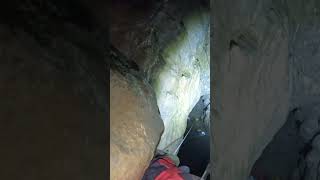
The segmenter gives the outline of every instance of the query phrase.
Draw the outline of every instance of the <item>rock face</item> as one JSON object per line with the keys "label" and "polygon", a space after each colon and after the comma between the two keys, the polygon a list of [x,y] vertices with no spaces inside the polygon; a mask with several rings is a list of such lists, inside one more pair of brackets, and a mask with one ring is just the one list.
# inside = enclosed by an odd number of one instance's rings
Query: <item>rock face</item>
{"label": "rock face", "polygon": [[[263,170],[268,170],[267,163],[263,161],[272,155],[278,156],[280,152],[272,151],[272,149],[278,149],[287,150],[284,144],[294,148],[287,155],[281,158],[298,164],[297,170],[293,174],[292,179],[315,179],[319,176],[318,170],[320,157],[317,147],[317,138],[319,130],[318,120],[320,116],[319,111],[319,96],[320,92],[319,75],[319,20],[320,4],[317,0],[304,1],[300,0],[286,1],[264,1],[254,2],[250,0],[244,0],[232,4],[232,12],[226,1],[216,1],[212,4],[215,14],[214,21],[213,59],[217,59],[214,71],[217,77],[214,81],[218,87],[217,92],[224,92],[213,96],[217,97],[217,112],[213,122],[215,147],[213,156],[217,167],[216,174],[220,173],[221,160],[226,161],[217,154],[220,148],[228,148],[229,144],[224,147],[219,130],[223,131],[237,125],[229,122],[225,115],[226,111],[231,108],[223,105],[227,102],[223,95],[226,91],[227,85],[235,82],[229,81],[222,76],[226,71],[235,72],[232,65],[236,62],[240,65],[241,59],[237,57],[237,61],[233,61],[232,46],[241,51],[245,51],[247,55],[255,57],[254,52],[258,52],[258,56],[265,54],[269,59],[255,68],[259,74],[252,76],[260,79],[259,84],[270,94],[280,95],[275,99],[268,95],[263,96],[270,98],[266,102],[273,102],[273,106],[280,102],[280,105],[276,112],[283,115],[275,116],[265,105],[261,105],[264,109],[263,114],[256,118],[256,110],[265,100],[255,93],[258,89],[238,91],[239,95],[235,95],[229,103],[241,107],[241,103],[247,101],[255,106],[247,119],[257,119],[242,130],[242,134],[255,131],[261,133],[250,134],[259,145],[257,150],[261,149],[283,123],[286,112],[296,110],[293,116],[289,116],[288,122],[277,135],[257,164]],[[244,92],[248,92],[253,97],[259,98],[259,102],[255,102],[248,97],[239,101],[235,100],[237,96],[243,97]],[[263,58],[248,60],[247,69],[250,73],[250,67],[256,63],[263,62]],[[241,156],[241,160],[250,162],[257,157],[255,152],[250,156]],[[248,173],[246,162],[243,168],[237,167],[235,171]],[[237,175],[226,179],[243,179],[245,175]],[[264,113],[270,115],[266,125],[263,121]],[[276,62],[278,69],[285,73],[288,68],[288,73],[277,74],[275,68]],[[293,167],[283,169],[284,174],[288,175]],[[227,53],[227,46],[229,46],[230,55],[229,59],[223,58]],[[281,83],[277,92],[273,91],[276,83]],[[238,36],[245,43],[241,43],[233,38]],[[243,109],[239,108],[235,114],[243,114]],[[291,146],[289,142],[297,141],[299,145]],[[288,139],[287,143],[281,143],[282,138]],[[260,124],[265,124],[265,128],[259,129]],[[292,126],[292,120],[296,123],[298,127]],[[263,82],[273,82],[266,86]],[[270,65],[272,71],[266,71]],[[245,86],[242,82],[237,86]],[[217,175],[222,180],[224,176]],[[242,72],[241,77],[247,74]],[[298,155],[299,161],[295,162]],[[226,152],[224,156],[230,156]],[[271,174],[277,174],[274,170]],[[264,76],[268,78],[262,80]],[[233,142],[224,140],[229,143]],[[283,48],[285,46],[289,49]]]}
{"label": "rock face", "polygon": [[121,56],[116,52],[112,50],[111,60],[112,64],[110,74],[110,125],[111,129],[110,138],[110,161],[111,179],[115,180],[130,179],[141,179],[153,156],[163,130],[163,123],[160,117],[153,89],[148,84],[134,68],[134,66],[130,66],[127,62],[120,60]]}
{"label": "rock face", "polygon": [[320,93],[320,78],[319,74],[320,64],[319,59],[320,53],[319,49],[320,37],[320,28],[319,19],[320,5],[318,1],[313,0],[305,2],[297,0],[288,3],[288,13],[290,25],[290,54],[289,58],[290,68],[291,105],[292,109],[296,108],[299,109],[298,118],[301,125],[298,132],[305,144],[301,150],[303,153],[301,156],[298,167],[295,173],[299,179],[314,180],[318,179],[320,175],[319,170],[320,153],[318,149],[317,137],[320,130],[319,125],[320,111],[319,107],[320,101],[319,97]]}
{"label": "rock face", "polygon": [[[190,112],[199,99],[201,95],[209,94],[209,26],[209,10],[207,9],[208,3],[205,1],[189,1],[162,1],[158,3],[151,1],[143,6],[141,4],[137,7],[144,7],[145,11],[138,10],[140,9],[129,8],[124,12],[118,11],[115,7],[115,11],[110,13],[115,19],[111,24],[111,42],[123,53],[130,59],[134,60],[144,74],[146,78],[151,84],[155,91],[160,112],[164,123],[165,129],[158,148],[163,150],[172,142],[182,137],[185,131],[187,123],[187,117]],[[170,146],[168,150],[172,152],[180,142],[176,141],[177,143]],[[125,17],[130,17],[130,13],[135,14],[134,18],[125,19]]]}
{"label": "rock face", "polygon": [[259,159],[255,164],[255,167],[252,174],[257,177],[259,176],[272,177],[277,177],[283,179],[302,180],[316,180],[319,176],[319,161],[320,157],[319,148],[319,138],[320,130],[318,122],[320,115],[319,103],[313,103],[295,109],[291,112],[286,123],[279,131],[265,150]]}
{"label": "rock face", "polygon": [[[105,158],[108,151],[106,143],[107,96],[106,92],[107,86],[107,67],[101,44],[95,41],[95,34],[89,31],[69,16],[71,13],[68,8],[62,10],[64,6],[59,6],[47,1],[12,1],[3,3],[0,8],[0,100],[0,141],[1,147],[0,151],[1,167],[0,179],[6,179],[17,180],[21,179],[30,180],[46,179],[50,180],[57,179],[65,180],[70,179],[88,180],[105,178]],[[83,17],[82,23],[87,22]]]}
{"label": "rock face", "polygon": [[197,129],[195,127],[199,125],[201,126],[199,127],[197,127],[203,131],[205,131],[208,133],[210,129],[210,99],[209,95],[203,95],[194,107],[190,113],[188,119],[188,129],[192,127],[190,126],[193,126],[193,129]]}
{"label": "rock face", "polygon": [[286,30],[285,20],[280,2],[242,0],[238,1],[218,0],[212,2],[212,7],[214,15],[213,19],[213,39],[211,55],[213,60],[212,70],[214,74],[212,87],[215,89],[213,96],[214,98],[212,108],[213,116],[211,124],[212,126],[212,150],[211,157],[214,164],[213,179],[246,180],[253,165],[253,164],[272,137],[285,122],[289,106],[288,46],[288,33]]}
{"label": "rock face", "polygon": [[303,151],[304,143],[302,138],[299,134],[299,130],[301,126],[299,124],[299,114],[301,110],[295,109],[289,113],[287,120],[283,127],[279,130],[272,140],[264,150],[262,154],[256,162],[252,170],[251,175],[257,178],[264,177],[269,179],[273,179],[277,178],[281,180],[292,180],[296,178],[293,177],[293,173],[297,167],[299,162],[303,156]]}
{"label": "rock face", "polygon": [[295,168],[295,171],[291,172],[291,179],[296,180],[302,179],[305,180],[317,180],[320,176],[319,168],[320,164],[319,138],[320,130],[319,122],[320,112],[320,106],[319,102],[317,103],[313,103],[307,104],[301,107],[297,108],[296,116],[292,119],[296,119],[296,123],[298,124],[298,129],[296,132],[299,136],[302,142],[302,146],[301,144],[299,149],[298,147],[299,153],[299,159]]}

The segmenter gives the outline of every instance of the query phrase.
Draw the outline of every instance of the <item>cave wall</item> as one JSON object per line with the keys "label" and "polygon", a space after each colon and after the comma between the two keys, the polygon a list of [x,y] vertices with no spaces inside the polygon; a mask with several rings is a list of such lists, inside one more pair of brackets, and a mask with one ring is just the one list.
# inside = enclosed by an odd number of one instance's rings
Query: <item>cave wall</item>
{"label": "cave wall", "polygon": [[[206,82],[200,82],[205,80],[201,78],[202,74],[208,73],[208,58],[204,48],[208,48],[205,45],[205,41],[209,28],[206,23],[201,22],[201,16],[193,15],[195,17],[187,17],[184,23],[187,31],[183,33],[169,45],[162,52],[161,56],[165,62],[165,64],[159,71],[155,78],[157,78],[153,84],[157,97],[159,108],[166,127],[159,145],[158,148],[162,149],[176,139],[182,137],[185,131],[187,123],[187,118],[192,109],[198,101],[204,90],[202,87],[208,87],[209,79],[206,79]],[[200,66],[202,61],[207,67],[207,68]],[[176,147],[172,146],[172,150]],[[209,93],[209,88],[206,92]]]}
{"label": "cave wall", "polygon": [[289,56],[290,74],[290,83],[291,95],[291,108],[302,107],[306,105],[319,102],[319,95],[320,91],[319,86],[319,70],[320,64],[318,61],[320,55],[318,50],[319,44],[319,30],[320,26],[319,21],[319,14],[320,3],[314,0],[304,1],[295,0],[288,4],[288,14],[290,25],[290,46],[289,44],[290,52]]}
{"label": "cave wall", "polygon": [[[96,38],[101,36],[90,30],[85,11],[76,8],[77,3],[73,6],[81,15],[70,10],[65,3],[56,3],[45,1],[11,1],[2,3],[0,7],[0,108],[0,141],[1,147],[0,151],[1,167],[0,179],[24,179],[28,180],[47,179],[79,179],[83,180],[96,179],[104,179],[106,175],[106,163],[105,158],[108,151],[106,143],[107,96],[106,92],[107,86],[107,68],[102,45]],[[74,15],[83,20],[81,22],[74,19]]]}
{"label": "cave wall", "polygon": [[[257,162],[262,170],[268,171],[268,168],[261,168],[267,164],[260,163],[269,156],[272,149],[287,149],[280,146],[282,137],[289,137],[288,133],[293,134],[288,141],[299,141],[299,145],[290,150],[296,153],[290,161],[299,159],[298,166],[292,175],[291,179],[316,179],[318,175],[319,156],[317,138],[319,128],[318,121],[320,116],[318,108],[319,100],[319,65],[318,61],[319,51],[319,14],[320,2],[313,0],[304,1],[300,0],[288,1],[266,1],[256,2],[248,0],[237,2],[232,7],[225,2],[214,1],[212,5],[214,13],[213,22],[214,20],[212,51],[213,59],[217,60],[212,68],[217,76],[213,83],[217,85],[216,104],[213,108],[217,107],[215,117],[213,121],[214,136],[213,141],[215,152],[230,146],[224,144],[223,140],[219,138],[220,134],[219,129],[226,129],[229,124],[233,126],[234,122],[230,123],[225,113],[232,108],[226,105],[226,99],[223,95],[229,85],[237,81],[230,81],[222,76],[225,72],[236,73],[236,69],[241,69],[240,58],[233,58],[232,47],[236,47],[237,51],[246,52],[246,56],[255,57],[250,61],[245,63],[248,71],[255,62],[259,73],[251,77],[257,77],[258,83],[269,93],[264,96],[270,98],[264,100],[258,93],[258,87],[253,90],[246,90],[252,99],[246,97],[241,89],[235,97],[244,97],[239,102],[233,97],[229,104],[240,106],[244,105],[253,109],[246,121],[250,119],[260,119],[252,122],[251,126],[235,128],[243,134],[248,134],[255,139],[256,149],[251,156],[242,156],[240,161],[244,161],[243,165],[236,167],[232,175],[237,171],[246,174],[233,176],[244,179],[250,166],[261,150],[271,139],[285,120],[284,116],[294,110],[298,112],[293,116],[289,116],[288,122],[294,121],[299,127],[286,125],[275,137],[269,148],[265,149],[265,156]],[[272,103],[271,107],[281,103],[278,108],[278,112],[274,114],[266,105],[261,105],[270,117],[264,121],[263,113],[256,111],[264,101]],[[212,154],[217,167],[216,173],[218,177],[224,177],[221,168],[227,159],[222,158],[216,154]],[[244,113],[243,109],[239,108],[234,114]],[[231,69],[236,62],[240,63],[235,70]],[[276,92],[275,89],[277,82],[282,84]],[[267,71],[269,62],[273,64],[269,72]],[[230,53],[229,60],[223,57]],[[238,142],[247,142],[239,137]],[[244,78],[246,73],[241,73],[240,77]],[[289,170],[284,170],[286,174],[290,174]],[[241,82],[238,87],[246,85]],[[255,102],[253,96],[260,100]],[[271,98],[276,94],[279,98]],[[264,123],[265,128],[259,128]],[[258,130],[262,133],[252,133]],[[278,152],[272,152],[276,157]],[[238,33],[242,34],[237,40]],[[270,173],[277,174],[276,170]],[[251,147],[250,142],[246,146]],[[276,72],[281,70],[282,74]],[[269,78],[260,79],[265,76]],[[265,86],[268,81],[270,85]],[[267,61],[264,62],[264,55]],[[222,83],[223,79],[227,83]],[[251,107],[251,104],[257,107]]]}
{"label": "cave wall", "polygon": [[292,179],[317,180],[320,176],[319,168],[320,162],[319,139],[320,125],[319,127],[320,109],[320,101],[319,97],[320,93],[320,88],[319,73],[320,67],[319,58],[320,22],[319,24],[320,16],[320,5],[319,1],[310,0],[308,1],[298,1],[296,0],[292,3],[288,4],[289,9],[290,31],[290,54],[289,58],[290,68],[290,86],[292,94],[291,99],[291,109],[297,108],[298,110],[297,116],[300,126],[297,132],[304,143],[303,147],[299,149],[301,151],[300,158]]}
{"label": "cave wall", "polygon": [[291,111],[285,124],[277,133],[265,149],[263,153],[255,163],[252,173],[255,177],[264,177],[284,179],[297,180],[316,180],[319,176],[319,135],[319,115],[320,107],[319,103],[310,103],[310,104],[295,108]]}
{"label": "cave wall", "polygon": [[[142,3],[133,4],[122,2],[114,4],[115,10],[111,12],[112,19],[111,26],[111,43],[123,53],[129,59],[135,61],[147,80],[151,84],[155,91],[160,112],[164,123],[165,129],[158,147],[160,149],[164,149],[173,141],[181,138],[186,128],[188,115],[201,96],[205,94],[209,94],[209,75],[210,71],[209,66],[209,12],[206,1],[180,1],[165,1]],[[180,141],[176,141],[176,143],[170,146],[168,150],[173,152]]]}
{"label": "cave wall", "polygon": [[192,125],[194,130],[195,128],[196,130],[195,126],[199,126],[196,124],[201,124],[201,128],[198,128],[207,133],[208,133],[210,129],[210,95],[203,95],[205,96],[201,96],[201,97],[197,103],[193,108],[188,117],[188,122],[187,129],[191,128]]}
{"label": "cave wall", "polygon": [[275,135],[272,140],[263,151],[263,152],[252,168],[251,175],[257,178],[257,179],[262,178],[285,180],[299,180],[294,177],[294,172],[298,166],[299,163],[304,154],[303,149],[304,145],[302,137],[299,134],[299,125],[300,119],[298,114],[300,110],[297,109],[290,111],[285,124],[281,128]]}
{"label": "cave wall", "polygon": [[150,85],[144,80],[142,75],[135,68],[135,66],[130,65],[120,53],[116,51],[111,51],[110,88],[110,159],[111,179],[115,180],[130,179],[141,179],[153,156],[163,130],[163,123],[158,109],[154,92]]}
{"label": "cave wall", "polygon": [[269,143],[273,136],[285,122],[289,106],[288,46],[288,40],[287,21],[286,16],[283,12],[283,1],[264,1],[242,0],[239,1],[217,0],[211,3],[213,14],[212,20],[213,22],[213,34],[211,48],[213,79],[214,94],[213,95],[214,99],[212,107],[213,116],[211,124],[212,126],[212,147],[211,156],[213,163],[213,179],[239,179],[243,180],[247,179],[254,162],[258,158],[265,146]]}

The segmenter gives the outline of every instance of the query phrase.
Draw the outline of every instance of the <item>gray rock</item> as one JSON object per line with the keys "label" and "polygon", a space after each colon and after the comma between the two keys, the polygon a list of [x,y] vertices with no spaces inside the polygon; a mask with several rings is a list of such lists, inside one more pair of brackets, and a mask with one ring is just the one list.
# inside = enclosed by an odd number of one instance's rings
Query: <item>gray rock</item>
{"label": "gray rock", "polygon": [[283,18],[282,6],[273,1],[264,1],[242,0],[238,1],[226,0],[216,0],[211,3],[212,7],[213,15],[211,19],[213,23],[213,42],[211,52],[211,56],[213,60],[212,70],[214,74],[212,82],[215,90],[214,99],[211,106],[217,111],[213,113],[211,124],[212,128],[212,159],[215,164],[215,170],[213,173],[213,179],[222,179],[243,180],[247,178],[254,163],[275,134],[285,122],[289,106],[288,45],[288,33],[286,30],[287,25]]}

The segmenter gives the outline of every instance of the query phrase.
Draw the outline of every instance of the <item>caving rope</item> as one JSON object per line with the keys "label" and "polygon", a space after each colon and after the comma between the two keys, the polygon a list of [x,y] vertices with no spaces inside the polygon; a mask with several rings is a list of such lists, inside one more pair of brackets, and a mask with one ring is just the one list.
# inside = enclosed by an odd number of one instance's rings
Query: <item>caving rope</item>
{"label": "caving rope", "polygon": [[[176,155],[177,155],[177,154],[179,150],[179,149],[183,143],[190,132],[193,126],[193,123],[192,125],[185,136],[179,144],[177,148],[175,150],[173,154]],[[168,145],[165,147],[163,151],[166,152],[167,152],[168,148],[172,145],[175,144],[173,143],[180,139],[182,138],[180,137],[178,138],[173,141]]]}
{"label": "caving rope", "polygon": [[174,152],[174,155],[177,155],[180,148],[182,144],[185,140],[190,132],[193,126],[193,123],[192,125],[187,133],[183,139]]}
{"label": "caving rope", "polygon": [[205,171],[204,172],[200,180],[206,180],[207,176],[211,173],[209,172],[210,166],[210,164],[208,164]]}
{"label": "caving rope", "polygon": [[[192,124],[186,135],[184,137],[178,146],[175,150],[173,154],[176,155],[177,155],[177,154],[179,150],[179,149],[187,137],[193,127],[194,124]],[[204,172],[200,180],[205,180],[210,173],[209,171],[210,167],[210,164],[208,164],[205,171]],[[181,138],[182,137],[178,138],[173,141],[168,145],[164,148],[165,153],[166,151],[172,144]]]}

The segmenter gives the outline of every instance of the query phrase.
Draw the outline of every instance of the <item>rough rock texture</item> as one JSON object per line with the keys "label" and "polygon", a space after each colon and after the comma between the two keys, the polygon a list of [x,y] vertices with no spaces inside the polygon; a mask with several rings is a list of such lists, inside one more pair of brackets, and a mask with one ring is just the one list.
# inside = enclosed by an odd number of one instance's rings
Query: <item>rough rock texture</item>
{"label": "rough rock texture", "polygon": [[264,177],[270,179],[274,179],[278,178],[280,180],[294,180],[293,173],[298,166],[298,164],[302,159],[304,155],[303,147],[305,146],[302,138],[299,134],[300,125],[300,121],[299,114],[301,110],[296,109],[290,112],[286,122],[284,125],[273,138],[272,140],[264,150],[262,154],[256,162],[252,170],[251,175],[259,179],[259,177]]}
{"label": "rough rock texture", "polygon": [[135,179],[141,179],[153,156],[163,130],[163,124],[158,109],[154,92],[150,85],[145,81],[143,79],[141,75],[137,72],[136,67],[120,59],[121,58],[125,58],[115,51],[112,51],[111,57],[110,84],[110,125],[111,129],[110,138],[110,160],[111,178],[112,180]]}
{"label": "rough rock texture", "polygon": [[320,178],[319,168],[320,152],[317,148],[316,141],[318,135],[320,131],[319,125],[320,111],[319,107],[320,99],[319,97],[320,93],[320,66],[319,57],[320,53],[319,49],[320,41],[320,2],[314,0],[304,1],[294,0],[288,4],[288,13],[290,25],[290,52],[289,61],[290,65],[291,99],[291,108],[297,108],[300,110],[299,117],[301,124],[299,131],[299,135],[303,138],[305,145],[302,150],[309,149],[303,153],[304,155],[299,163],[299,167],[295,174],[300,178],[307,180],[315,180]]}
{"label": "rough rock texture", "polygon": [[[266,171],[271,170],[262,161],[273,154],[275,159],[279,152],[269,152],[273,149],[281,149],[288,152],[287,147],[279,147],[286,145],[291,146],[289,142],[295,142],[298,138],[302,145],[294,146],[287,155],[281,158],[298,164],[297,170],[293,174],[292,179],[310,179],[314,180],[320,177],[319,172],[319,166],[320,154],[317,148],[317,138],[319,131],[319,126],[318,121],[320,116],[319,103],[320,86],[319,75],[320,64],[318,60],[319,58],[319,37],[320,27],[319,25],[320,5],[319,1],[313,0],[274,1],[256,2],[249,0],[244,0],[230,6],[224,1],[215,1],[213,5],[214,11],[216,15],[214,19],[215,26],[214,30],[213,55],[218,52],[217,57],[221,57],[221,43],[225,43],[225,50],[228,42],[232,42],[227,34],[223,34],[220,32],[234,32],[233,37],[245,29],[253,29],[251,33],[246,33],[239,39],[248,39],[244,47],[254,47],[259,51],[266,52],[271,59],[260,66],[261,72],[267,69],[265,66],[272,62],[281,63],[287,61],[288,76],[284,74],[277,74],[277,78],[270,78],[266,81],[272,81],[273,83],[265,88],[269,93],[273,93],[272,90],[276,82],[286,79],[290,82],[286,94],[282,94],[276,99],[271,98],[267,101],[274,102],[274,105],[279,102],[284,106],[288,104],[287,98],[289,94],[289,110],[297,110],[294,116],[290,116],[288,121],[292,122],[292,118],[296,119],[298,129],[294,129],[288,122],[277,135],[261,159],[257,164],[261,169]],[[262,136],[270,140],[276,129],[280,127],[283,122],[284,118],[275,116],[268,120],[270,122],[263,132],[268,132],[269,136],[262,133],[254,137],[256,142],[261,142],[260,148],[264,146],[266,141],[261,141]],[[217,94],[217,111],[216,118],[213,124],[214,129],[218,130],[219,119],[223,120],[226,126],[229,125],[224,116],[225,108],[223,106],[226,102],[218,97],[224,97]],[[269,46],[261,46],[260,40],[264,44],[276,43],[281,39],[281,44],[287,44],[288,49],[282,49],[281,45],[277,46],[282,50],[271,48],[263,48]],[[220,61],[224,58],[218,58],[218,66],[215,75],[221,76],[221,62],[228,62],[232,68],[232,62],[224,61]],[[258,131],[257,124],[254,123],[244,129],[244,131]],[[290,174],[288,167],[283,166],[282,173],[286,174]],[[278,108],[280,114],[286,115],[285,108]],[[284,136],[288,138],[287,143],[279,143]],[[277,35],[277,31],[281,31],[284,35],[274,39]],[[255,33],[259,40],[255,41],[250,35]],[[236,40],[230,44],[239,45],[241,51],[241,44]],[[212,132],[216,134],[214,140],[219,141],[220,134]],[[242,170],[239,166],[236,171],[247,172],[247,168]],[[215,153],[222,146],[217,142]],[[224,92],[219,90],[222,86],[217,83],[217,92]],[[261,62],[261,58],[252,60],[252,62]],[[217,77],[215,82],[220,83],[222,78]],[[264,124],[261,119],[262,113],[257,123]],[[283,81],[282,86],[288,85],[287,81]],[[242,156],[242,160],[247,160],[248,156]],[[265,35],[259,29],[264,27]],[[296,163],[297,155],[298,150],[299,161]],[[234,10],[234,7],[238,7],[242,10]],[[257,96],[249,90],[251,96]],[[272,115],[265,106],[265,111]],[[256,114],[254,107],[251,114]],[[217,166],[222,163],[217,159]],[[277,174],[274,169],[270,174]],[[279,59],[274,61],[273,55]],[[248,101],[256,106],[259,104]],[[266,21],[271,25],[265,26]],[[293,136],[286,136],[292,132]],[[212,155],[219,159],[217,154]],[[260,75],[251,77],[264,77]],[[265,100],[259,99],[260,103]],[[253,157],[248,159],[252,162]],[[256,130],[250,129],[254,126]],[[220,174],[218,168],[216,173]],[[245,177],[240,175],[239,179]],[[260,45],[255,46],[255,42]],[[225,127],[225,129],[230,129],[230,127]],[[232,12],[229,8],[233,8]],[[252,54],[252,50],[248,54]],[[287,59],[284,55],[288,55]],[[281,70],[285,72],[285,68]],[[245,168],[249,166],[244,165]]]}
{"label": "rough rock texture", "polygon": [[293,180],[316,180],[320,177],[319,168],[320,153],[319,150],[319,138],[320,130],[319,126],[320,108],[319,103],[311,103],[302,107],[296,108],[291,112],[285,125],[281,128],[272,141],[264,151],[259,160],[255,163],[255,167],[252,174],[255,176],[276,177],[280,178],[284,180],[288,179]]}
{"label": "rough rock texture", "polygon": [[320,160],[319,141],[320,127],[319,123],[320,113],[320,106],[319,102],[317,103],[311,103],[298,108],[295,119],[297,119],[298,129],[297,133],[302,140],[303,143],[298,150],[299,150],[300,154],[299,160],[297,163],[295,171],[291,172],[293,180],[297,180],[301,179],[306,180],[316,180],[320,178]]}
{"label": "rough rock texture", "polygon": [[[277,160],[283,161],[287,158],[287,163],[291,162],[290,169],[294,163],[297,166],[295,171],[290,173],[293,176],[288,179],[306,179],[315,180],[320,178],[319,168],[320,154],[317,148],[317,137],[319,133],[319,122],[320,112],[319,105],[320,101],[319,96],[320,92],[319,75],[320,64],[318,60],[319,58],[319,13],[320,5],[318,1],[305,1],[295,0],[285,3],[283,12],[287,13],[289,38],[289,55],[290,89],[290,109],[297,111],[293,117],[289,117],[288,121],[295,120],[298,128],[296,129],[285,127],[279,131],[278,135],[285,134],[289,132],[295,134],[287,138],[286,142],[293,142],[300,138],[299,143],[292,144],[284,143],[280,144],[274,143],[270,143],[270,149],[277,149],[287,153]],[[265,171],[271,168],[266,166],[269,163],[261,161],[256,164],[257,168]],[[282,174],[289,174],[288,167],[279,167],[279,171],[282,171]],[[270,153],[266,152],[262,155],[261,159],[271,159]],[[273,159],[277,159],[277,154],[275,151]],[[269,175],[275,174],[275,171],[270,171]],[[298,155],[300,160],[296,160]],[[275,137],[274,141],[278,141]],[[294,157],[290,155],[295,154]]]}
{"label": "rough rock texture", "polygon": [[106,121],[107,115],[106,110],[107,68],[101,45],[96,39],[96,34],[87,29],[85,12],[82,12],[82,24],[71,18],[74,14],[63,3],[59,5],[45,1],[11,1],[0,5],[0,105],[0,166],[1,170],[0,179],[21,180],[39,180],[43,179],[52,180],[60,179],[64,180],[77,179],[81,180],[98,179],[106,179],[106,165],[105,158],[108,151],[106,144]]}
{"label": "rough rock texture", "polygon": [[255,161],[259,156],[266,145],[285,122],[289,105],[288,50],[288,33],[286,29],[285,17],[282,12],[282,6],[281,1],[265,1],[243,0],[236,1],[226,0],[216,0],[211,3],[214,15],[213,19],[213,37],[211,55],[213,60],[212,70],[214,74],[212,87],[215,89],[212,102],[213,113],[212,128],[212,142],[213,146],[211,155],[213,163],[213,179],[246,180]]}
{"label": "rough rock texture", "polygon": [[205,96],[201,96],[201,97],[190,113],[188,119],[188,125],[187,129],[191,128],[192,124],[193,125],[193,129],[196,129],[195,126],[199,126],[198,129],[204,131],[209,132],[210,128],[210,104],[209,95],[203,95]]}
{"label": "rough rock texture", "polygon": [[288,3],[288,13],[290,25],[290,52],[289,56],[290,68],[290,77],[292,97],[291,96],[292,108],[299,107],[314,103],[319,101],[320,90],[319,85],[319,74],[320,64],[318,60],[320,54],[319,50],[320,36],[319,29],[320,31],[319,15],[320,7],[320,3],[314,0],[304,1],[295,0],[291,3]]}
{"label": "rough rock texture", "polygon": [[[155,90],[158,104],[163,121],[164,121],[165,129],[158,147],[160,149],[164,149],[172,142],[177,139],[181,138],[185,131],[187,123],[187,117],[190,112],[199,99],[201,95],[209,94],[209,14],[207,1],[187,1],[175,0],[173,1],[147,1],[137,1],[133,4],[120,2],[115,4],[111,15],[114,17],[111,23],[111,42],[116,47],[130,59],[134,60],[138,65],[145,77],[152,85]],[[179,141],[169,147],[169,151],[173,151],[176,147]]]}

